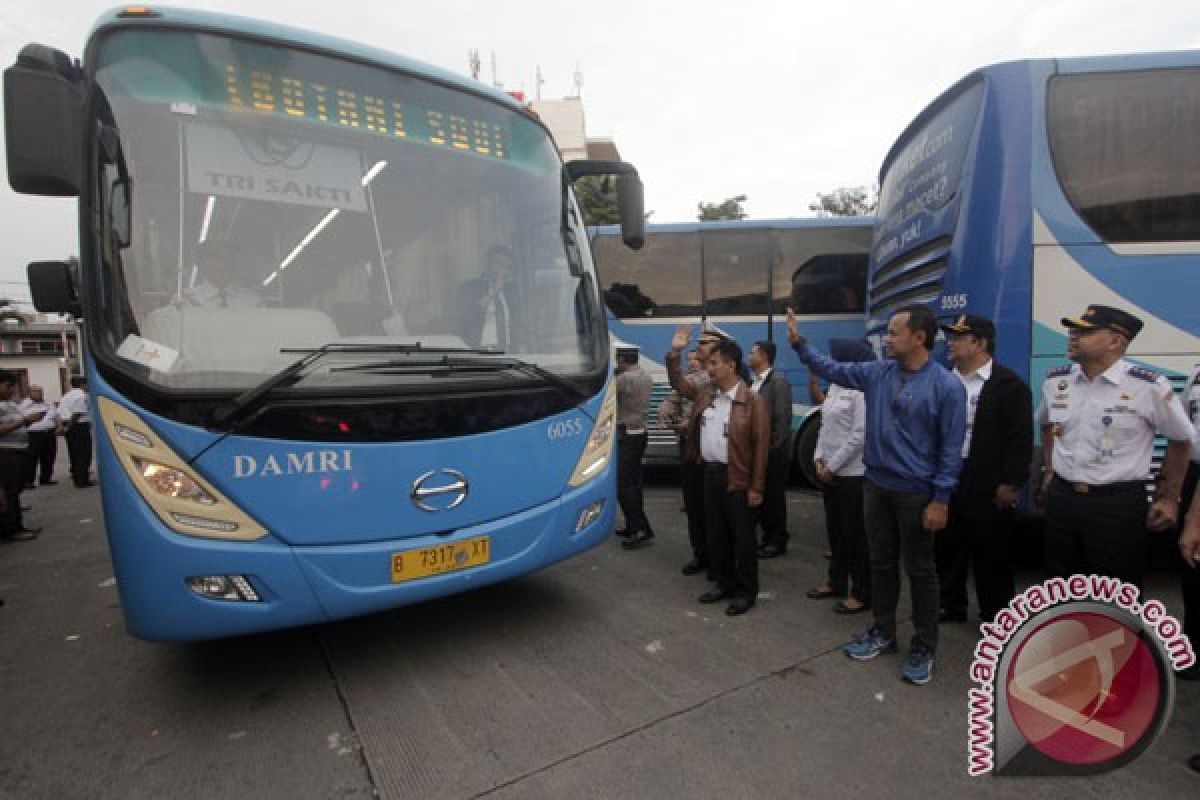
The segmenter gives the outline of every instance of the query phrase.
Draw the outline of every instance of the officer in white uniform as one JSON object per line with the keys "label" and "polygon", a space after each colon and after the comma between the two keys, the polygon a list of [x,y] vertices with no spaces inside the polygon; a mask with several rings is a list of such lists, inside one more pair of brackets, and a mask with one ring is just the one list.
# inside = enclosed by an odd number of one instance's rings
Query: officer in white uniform
{"label": "officer in white uniform", "polygon": [[[1183,522],[1194,499],[1197,485],[1200,480],[1200,364],[1196,364],[1189,376],[1183,392],[1183,403],[1197,432],[1192,441],[1191,459],[1183,485],[1179,525],[1182,533]],[[1200,643],[1200,570],[1185,564],[1181,571],[1181,584],[1184,612],[1184,632],[1193,644]],[[1200,680],[1200,662],[1176,674],[1176,677],[1188,680]]]}
{"label": "officer in white uniform", "polygon": [[[1037,415],[1043,442],[1043,492],[1046,498],[1045,533],[1046,568],[1051,576],[1094,573],[1118,578],[1141,586],[1146,564],[1146,529],[1162,532],[1177,522],[1181,487],[1194,429],[1167,378],[1123,359],[1127,347],[1143,326],[1142,320],[1117,308],[1091,304],[1079,318],[1062,318],[1062,324],[1068,328],[1067,357],[1077,363],[1048,371]],[[1168,448],[1154,501],[1147,510],[1146,483],[1149,478],[1156,430],[1168,439]]]}

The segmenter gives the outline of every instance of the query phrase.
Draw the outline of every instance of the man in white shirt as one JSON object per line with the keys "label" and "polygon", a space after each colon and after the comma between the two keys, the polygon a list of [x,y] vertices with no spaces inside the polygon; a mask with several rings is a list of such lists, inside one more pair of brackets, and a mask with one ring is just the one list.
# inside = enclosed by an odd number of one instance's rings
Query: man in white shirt
{"label": "man in white shirt", "polygon": [[1009,603],[1015,591],[1012,564],[1012,540],[1015,527],[1014,509],[1022,486],[1027,482],[1033,449],[1032,398],[1028,386],[1018,375],[994,359],[996,334],[994,322],[984,316],[964,314],[951,324],[940,326],[947,337],[949,358],[967,393],[967,424],[962,451],[963,467],[951,501],[949,524],[935,541],[941,600],[941,622],[964,622],[967,618],[967,577],[973,571],[981,620],[988,622]]}
{"label": "man in white shirt", "polygon": [[[826,527],[831,553],[827,582],[807,591],[806,595],[813,599],[838,597],[834,612],[844,614],[862,613],[870,608],[870,568],[864,517],[863,489],[866,406],[863,392],[831,384],[824,396],[821,407],[821,426],[814,454],[814,466],[822,486]],[[830,343],[830,357],[841,362],[875,361],[875,354],[865,342],[848,339],[832,339]]]}
{"label": "man in white shirt", "polygon": [[77,375],[71,378],[71,389],[64,395],[59,404],[60,430],[66,439],[73,483],[76,488],[84,488],[95,485],[90,476],[90,467],[92,456],[92,444],[91,421],[87,390],[87,382],[85,376]]}
{"label": "man in white shirt", "polygon": [[197,264],[191,277],[189,287],[183,291],[184,304],[204,307],[253,308],[261,306],[261,299],[257,291],[244,285],[244,281],[238,271],[240,266],[235,250],[227,244],[206,242],[197,253]]}
{"label": "man in white shirt", "polygon": [[[1048,371],[1036,419],[1042,430],[1044,467],[1042,489],[1046,499],[1045,530],[1046,565],[1049,575],[1100,574],[1141,586],[1146,566],[1146,530],[1161,531],[1176,525],[1181,488],[1194,429],[1167,378],[1123,359],[1126,349],[1142,327],[1142,321],[1126,311],[1093,304],[1079,317],[1061,320],[1068,331],[1067,357],[1077,363]],[[1169,440],[1154,502],[1147,508],[1145,485],[1149,478],[1156,430]]]}
{"label": "man in white shirt", "polygon": [[758,341],[752,346],[748,359],[748,365],[755,375],[750,390],[765,399],[771,427],[764,500],[758,514],[758,523],[762,530],[762,542],[757,551],[758,558],[772,558],[785,554],[789,537],[786,524],[786,482],[791,460],[792,397],[790,382],[775,370],[776,345],[769,341]]}
{"label": "man in white shirt", "polygon": [[52,478],[56,458],[57,446],[56,436],[59,418],[56,405],[44,401],[44,392],[42,386],[32,385],[29,388],[29,397],[20,403],[20,411],[27,416],[34,412],[43,414],[40,419],[28,425],[29,445],[28,471],[26,475],[25,488],[33,488],[36,481],[42,485],[51,485],[58,483]]}
{"label": "man in white shirt", "polygon": [[[1200,481],[1200,364],[1196,364],[1189,376],[1183,392],[1183,404],[1196,431],[1191,444],[1191,458],[1183,485],[1181,499],[1180,520],[1189,520],[1193,530],[1200,531],[1200,505],[1196,504],[1197,485]],[[1183,622],[1183,631],[1195,647],[1200,645],[1200,570],[1185,561],[1181,579],[1181,585],[1184,611]],[[1176,673],[1176,677],[1188,680],[1200,680],[1200,662],[1191,667]],[[1181,523],[1181,547],[1185,525]]]}

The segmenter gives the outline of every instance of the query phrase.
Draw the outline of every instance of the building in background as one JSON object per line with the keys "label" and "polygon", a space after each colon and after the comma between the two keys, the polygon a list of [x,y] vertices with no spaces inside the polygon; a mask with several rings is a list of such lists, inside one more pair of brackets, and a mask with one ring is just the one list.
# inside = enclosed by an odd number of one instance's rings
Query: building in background
{"label": "building in background", "polygon": [[600,137],[589,138],[586,133],[585,114],[581,97],[568,97],[555,100],[535,100],[530,103],[530,107],[550,130],[564,161],[583,159],[608,160],[620,160],[619,152],[612,138]]}
{"label": "building in background", "polygon": [[6,308],[0,315],[0,368],[13,372],[17,377],[21,397],[27,397],[29,385],[42,385],[47,402],[57,402],[69,387],[69,376],[81,371],[78,325],[59,316],[16,311]]}

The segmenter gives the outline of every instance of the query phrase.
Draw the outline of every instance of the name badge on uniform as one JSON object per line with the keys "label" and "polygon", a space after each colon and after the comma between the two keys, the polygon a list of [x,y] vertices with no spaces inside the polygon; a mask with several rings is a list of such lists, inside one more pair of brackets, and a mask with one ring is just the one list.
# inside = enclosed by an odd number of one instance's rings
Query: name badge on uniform
{"label": "name badge on uniform", "polygon": [[1107,460],[1112,458],[1114,453],[1115,445],[1111,427],[1113,423],[1113,416],[1106,415],[1100,420],[1104,426],[1104,432],[1101,442],[1101,459]]}

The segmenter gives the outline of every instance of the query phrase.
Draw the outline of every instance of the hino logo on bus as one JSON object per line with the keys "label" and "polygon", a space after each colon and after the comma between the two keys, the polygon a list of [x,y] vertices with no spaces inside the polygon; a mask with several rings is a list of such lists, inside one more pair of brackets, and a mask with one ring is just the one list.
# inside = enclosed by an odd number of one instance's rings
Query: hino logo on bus
{"label": "hino logo on bus", "polygon": [[454,469],[443,468],[424,473],[414,481],[410,495],[412,501],[417,508],[429,512],[449,510],[461,504],[467,497],[469,490],[468,482],[464,474]]}
{"label": "hino logo on bus", "polygon": [[261,458],[247,455],[235,455],[233,477],[237,478],[332,473],[352,470],[351,450],[321,450],[286,454],[281,456],[269,455]]}

